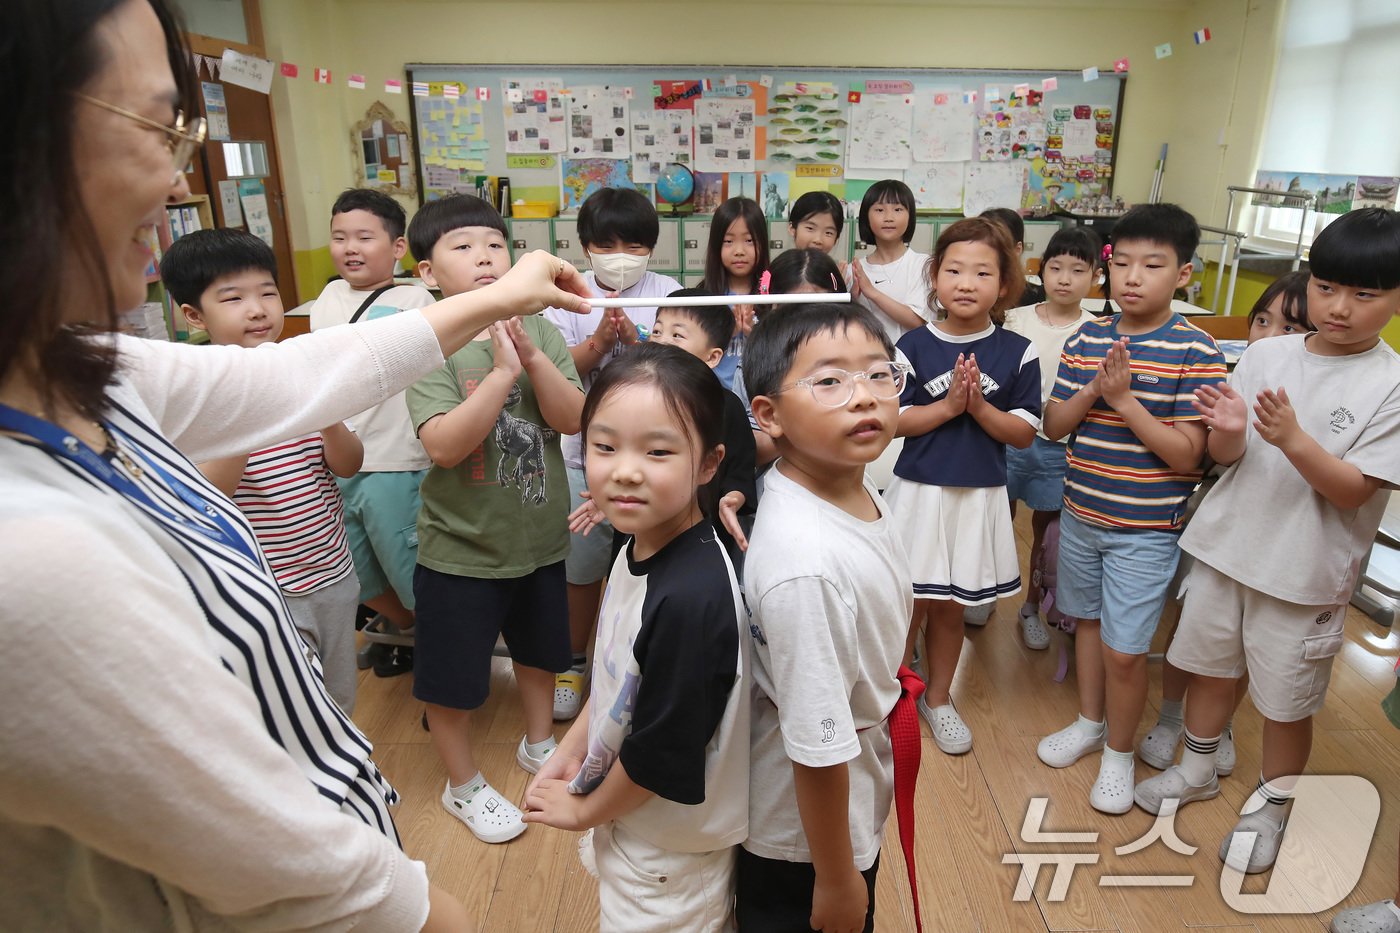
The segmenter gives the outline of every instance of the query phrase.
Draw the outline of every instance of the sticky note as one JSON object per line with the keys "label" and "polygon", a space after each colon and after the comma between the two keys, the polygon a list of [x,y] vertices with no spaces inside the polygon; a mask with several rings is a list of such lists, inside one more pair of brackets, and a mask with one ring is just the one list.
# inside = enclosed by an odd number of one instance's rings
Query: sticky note
{"label": "sticky note", "polygon": [[1082,73],[1083,79],[1086,82],[1096,81],[1100,75],[1097,67],[1084,68]]}
{"label": "sticky note", "polygon": [[762,87],[771,88],[774,82],[772,75],[766,74],[760,76],[759,82]]}
{"label": "sticky note", "polygon": [[1172,47],[1170,43],[1164,43],[1155,47],[1154,51],[1156,59],[1163,59],[1172,55]]}
{"label": "sticky note", "polygon": [[1042,93],[1047,93],[1056,90],[1058,87],[1058,79],[1055,77],[1049,77],[1042,80],[1041,85],[1041,89]]}

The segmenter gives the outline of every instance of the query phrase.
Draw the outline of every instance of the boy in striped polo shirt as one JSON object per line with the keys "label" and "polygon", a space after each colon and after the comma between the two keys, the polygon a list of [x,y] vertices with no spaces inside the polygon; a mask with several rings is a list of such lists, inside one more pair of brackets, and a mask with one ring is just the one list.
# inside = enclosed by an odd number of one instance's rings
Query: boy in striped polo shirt
{"label": "boy in striped polo shirt", "polygon": [[[198,464],[202,472],[235,502],[247,518],[279,584],[296,627],[320,659],[326,690],[347,715],[353,711],[357,679],[354,622],[359,589],[347,540],[343,502],[334,476],[352,477],[360,467],[365,450],[357,436],[341,422],[321,430],[242,456]],[[278,340],[284,321],[273,250],[257,237],[240,229],[213,229],[186,234],[172,244],[161,264],[162,279],[192,327],[208,331],[211,344],[252,348]]]}
{"label": "boy in striped polo shirt", "polygon": [[1052,767],[1067,767],[1089,752],[1104,749],[1099,773],[1090,795],[1091,806],[1106,813],[1125,813],[1133,807],[1135,730],[1147,699],[1146,656],[1179,558],[1178,542],[1187,500],[1200,479],[1207,432],[1192,404],[1195,390],[1224,380],[1226,366],[1215,341],[1171,310],[1174,291],[1189,281],[1200,231],[1193,216],[1173,204],[1136,206],[1115,227],[1108,275],[1119,314],[1085,323],[1065,345],[1043,424],[1052,441],[1073,433],[1068,449],[1064,507],[1061,520],[1057,604],[1066,614],[1079,618],[1076,647],[1081,714],[1076,722],[1039,742],[1038,757]]}

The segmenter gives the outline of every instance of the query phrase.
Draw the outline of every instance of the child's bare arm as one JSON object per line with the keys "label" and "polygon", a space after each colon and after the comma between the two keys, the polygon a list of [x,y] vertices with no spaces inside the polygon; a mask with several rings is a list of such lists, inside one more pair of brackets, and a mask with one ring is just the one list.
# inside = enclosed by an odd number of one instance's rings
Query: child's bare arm
{"label": "child's bare arm", "polygon": [[874,286],[866,273],[862,263],[856,261],[852,266],[855,278],[854,285],[860,295],[878,307],[880,311],[898,323],[906,330],[924,326],[927,322],[910,306],[885,293]]}
{"label": "child's bare arm", "polygon": [[539,822],[570,831],[582,831],[616,819],[640,807],[656,795],[632,781],[619,757],[613,762],[601,784],[590,793],[583,795],[569,793],[567,782],[560,780],[542,780],[533,783],[525,801],[527,809],[524,818],[526,822]]}
{"label": "child's bare arm", "polygon": [[335,476],[346,478],[356,475],[363,463],[364,449],[361,440],[344,423],[339,422],[322,430],[324,456],[327,467]]}
{"label": "child's bare arm", "polygon": [[237,456],[208,461],[198,464],[198,468],[209,481],[227,496],[232,497],[238,486],[247,466],[248,455]]}
{"label": "child's bare arm", "polygon": [[1254,409],[1256,417],[1255,426],[1264,440],[1279,448],[1312,488],[1338,509],[1349,510],[1359,508],[1379,490],[1382,480],[1365,474],[1359,469],[1328,452],[1298,424],[1295,412],[1284,389],[1259,392]]}
{"label": "child's bare arm", "polygon": [[792,762],[798,810],[811,855],[815,876],[811,925],[816,930],[863,930],[869,905],[868,891],[863,878],[855,867],[848,821],[841,817],[849,812],[849,768],[845,763],[827,767],[814,768]]}
{"label": "child's bare arm", "polygon": [[1102,380],[1103,366],[1101,365],[1093,380],[1067,399],[1047,401],[1042,421],[1042,430],[1049,440],[1058,441],[1077,429],[1093,406],[1102,396]]}
{"label": "child's bare arm", "polygon": [[450,411],[432,417],[419,427],[419,439],[435,465],[446,468],[455,467],[477,449],[492,430],[509,393],[521,370],[512,342],[499,323],[491,326],[494,364],[492,369],[469,396]]}
{"label": "child's bare arm", "polygon": [[584,393],[563,374],[548,355],[536,346],[525,331],[519,318],[512,318],[505,326],[525,373],[529,375],[544,421],[559,434],[576,434],[580,428],[580,417],[584,399]]}

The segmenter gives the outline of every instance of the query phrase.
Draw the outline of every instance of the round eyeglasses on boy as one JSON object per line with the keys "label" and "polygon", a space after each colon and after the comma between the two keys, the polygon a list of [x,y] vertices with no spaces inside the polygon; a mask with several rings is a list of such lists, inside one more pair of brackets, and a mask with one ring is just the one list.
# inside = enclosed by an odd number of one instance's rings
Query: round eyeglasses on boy
{"label": "round eyeglasses on boy", "polygon": [[903,390],[906,379],[912,368],[908,363],[891,361],[877,364],[862,372],[851,372],[835,368],[822,370],[780,388],[779,392],[796,387],[806,387],[816,402],[824,407],[837,408],[844,406],[853,398],[857,382],[864,381],[870,394],[878,399],[897,398]]}
{"label": "round eyeglasses on boy", "polygon": [[205,118],[197,116],[187,127],[185,113],[178,109],[173,125],[164,124],[86,94],[76,93],[76,97],[90,104],[128,118],[143,125],[162,131],[167,136],[166,144],[171,153],[174,172],[172,183],[178,178],[188,164],[195,150],[202,145],[206,138],[207,126]]}

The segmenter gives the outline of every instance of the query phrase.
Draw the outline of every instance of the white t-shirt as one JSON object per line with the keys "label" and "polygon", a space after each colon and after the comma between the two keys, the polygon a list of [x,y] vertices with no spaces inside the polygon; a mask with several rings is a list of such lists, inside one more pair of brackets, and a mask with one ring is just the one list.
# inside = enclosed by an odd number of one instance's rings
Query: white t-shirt
{"label": "white t-shirt", "polygon": [[[934,317],[929,304],[930,286],[926,276],[926,267],[930,257],[907,247],[903,256],[894,262],[886,264],[874,264],[865,258],[858,259],[873,285],[888,297],[907,305],[925,321],[932,322]],[[873,301],[863,296],[857,299],[860,304],[872,311],[884,327],[892,342],[896,342],[909,328],[904,327],[884,313]]]}
{"label": "white t-shirt", "polygon": [[[605,309],[595,309],[585,316],[557,308],[548,308],[543,315],[560,330],[566,345],[571,348],[586,343],[602,322]],[[648,271],[637,284],[619,293],[622,298],[665,297],[682,288],[681,284],[671,277]],[[562,448],[566,466],[580,470],[584,464],[581,437],[576,434],[563,436]],[[591,371],[578,373],[585,393],[589,390],[598,373],[610,362],[627,349],[619,342],[602,360],[598,367]],[[649,329],[654,325],[657,308],[653,307],[626,308],[627,317],[635,324]],[[598,285],[592,271],[584,272],[584,278],[593,294],[602,298],[608,291]]]}
{"label": "white t-shirt", "polygon": [[[383,402],[349,419],[364,446],[364,459],[360,472],[392,472],[425,470],[432,464],[417,437],[409,415],[404,393],[400,392]],[[310,326],[313,331],[347,323],[373,291],[355,291],[343,278],[328,283],[310,310]],[[436,299],[426,288],[416,285],[390,286],[357,320],[366,321],[391,315],[407,309],[422,308],[435,303]]]}
{"label": "white t-shirt", "polygon": [[905,551],[894,533],[886,506],[868,477],[863,485],[881,513],[877,521],[864,522],[811,493],[783,473],[780,465],[765,474],[765,486],[745,561],[745,586],[754,656],[749,836],[743,847],[760,857],[796,862],[812,861],[797,805],[792,762],[819,768],[849,764],[848,823],[856,869],[868,869],[876,859],[893,792],[893,761],[887,719],[901,693],[897,678],[913,606],[912,580]]}
{"label": "white t-shirt", "polygon": [[[1004,326],[1006,330],[1016,333],[1030,340],[1035,348],[1041,363],[1042,405],[1048,402],[1056,380],[1059,361],[1065,343],[1085,321],[1093,320],[1095,315],[1081,308],[1080,316],[1069,324],[1054,326],[1046,324],[1036,312],[1037,305],[1026,305],[1009,310],[1006,314]],[[1068,434],[1059,441],[1063,444],[1068,442]],[[1039,436],[1046,438],[1042,429],[1038,429]]]}
{"label": "white t-shirt", "polygon": [[599,616],[598,638],[593,665],[587,756],[569,791],[592,793],[619,759],[631,780],[656,795],[616,821],[632,833],[665,851],[705,853],[739,844],[747,833],[750,735],[749,639],[742,618],[738,584],[723,545],[708,522],[699,522],[646,560],[634,561],[630,542],[614,563]]}
{"label": "white t-shirt", "polygon": [[1303,605],[1328,605],[1348,602],[1361,566],[1374,540],[1389,497],[1384,488],[1358,509],[1342,511],[1316,492],[1278,448],[1265,441],[1254,428],[1252,407],[1260,390],[1285,388],[1302,428],[1328,452],[1389,485],[1400,483],[1400,356],[1383,342],[1363,353],[1344,357],[1319,356],[1306,347],[1320,337],[1312,335],[1287,335],[1257,342],[1246,350],[1229,381],[1251,407],[1245,454],[1228,469],[1205,499],[1182,535],[1181,546],[1187,553],[1246,586],[1282,600]]}

